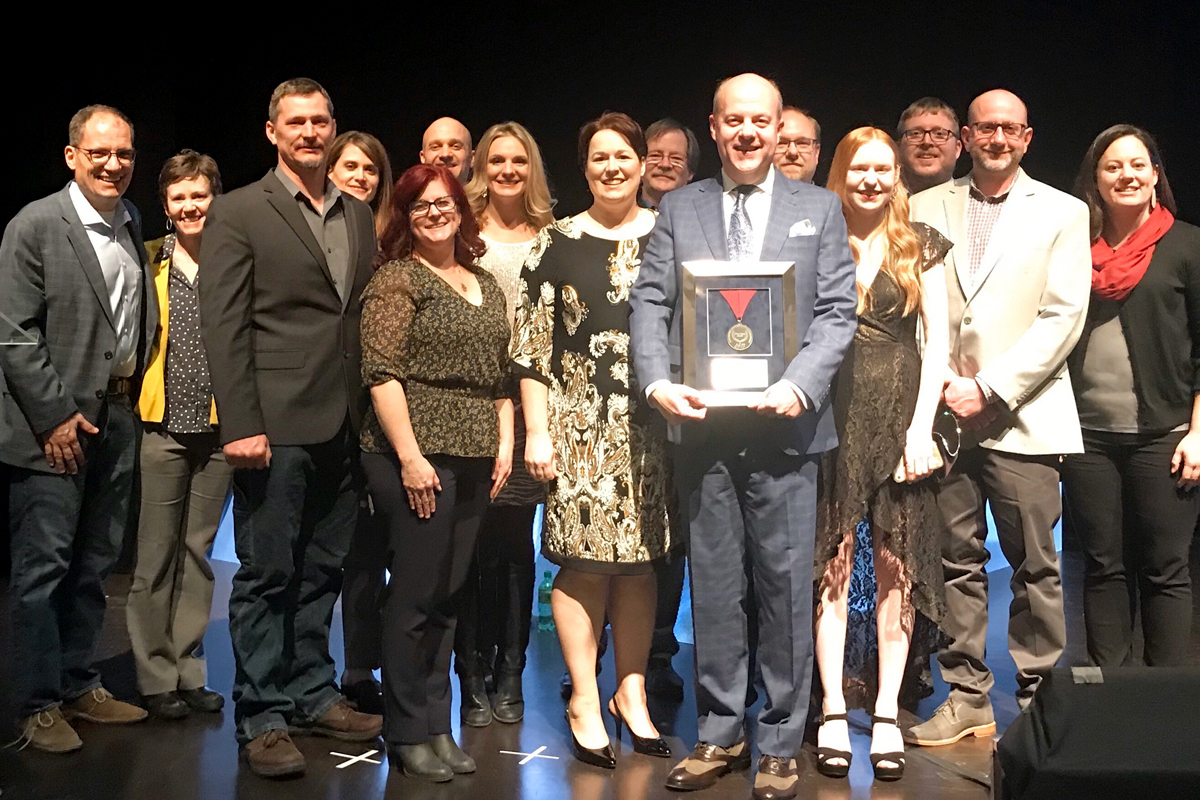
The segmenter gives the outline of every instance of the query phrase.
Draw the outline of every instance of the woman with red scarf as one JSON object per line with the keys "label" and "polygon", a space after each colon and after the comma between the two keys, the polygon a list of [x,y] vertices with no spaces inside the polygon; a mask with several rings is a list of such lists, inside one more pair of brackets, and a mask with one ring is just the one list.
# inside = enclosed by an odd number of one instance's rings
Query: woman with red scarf
{"label": "woman with red scarf", "polygon": [[[1100,667],[1139,663],[1154,666],[1186,666],[1192,611],[1189,550],[1200,507],[1200,378],[1200,229],[1174,219],[1176,207],[1156,143],[1147,132],[1131,125],[1116,125],[1102,132],[1091,145],[1076,181],[1076,193],[1090,205],[1092,225],[1093,289],[1085,330],[1069,361],[1086,452],[1066,457],[1063,476],[1067,514],[1080,539],[1085,557],[1084,614],[1089,661]],[[1140,607],[1144,642],[1142,655],[1133,652],[1133,612]]]}

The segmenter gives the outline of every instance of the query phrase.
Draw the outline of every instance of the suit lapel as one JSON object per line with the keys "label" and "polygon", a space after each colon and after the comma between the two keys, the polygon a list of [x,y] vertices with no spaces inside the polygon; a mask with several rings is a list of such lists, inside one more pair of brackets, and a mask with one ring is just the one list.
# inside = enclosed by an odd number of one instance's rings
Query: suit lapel
{"label": "suit lapel", "polygon": [[728,258],[722,199],[722,190],[720,180],[708,179],[701,186],[694,202],[701,228],[707,241],[714,260],[722,261]]}
{"label": "suit lapel", "polygon": [[[348,202],[343,195],[343,205],[344,217],[347,228],[348,250],[348,260],[346,266],[345,286],[342,295],[342,307],[344,312],[348,306],[356,281],[359,253],[362,245],[357,234],[359,227],[356,216],[361,210],[356,203]],[[371,218],[372,226],[375,221]]]}
{"label": "suit lapel", "polygon": [[302,214],[296,198],[290,195],[272,172],[261,182],[270,203],[282,217],[315,259],[332,286],[333,280],[324,254]]}
{"label": "suit lapel", "polygon": [[1011,232],[1019,229],[1019,222],[1025,208],[1025,200],[1032,192],[1032,183],[1027,180],[1023,171],[1019,171],[1008,197],[1004,202],[1001,212],[991,232],[980,266],[975,286],[975,294],[981,289],[1003,255],[1007,246],[1013,239]]}
{"label": "suit lapel", "polygon": [[777,172],[774,179],[771,204],[760,256],[761,261],[770,261],[776,258],[781,251],[789,233],[789,225],[797,220],[799,206],[796,196],[796,187],[787,184]]}
{"label": "suit lapel", "polygon": [[67,237],[75,252],[84,273],[95,293],[108,323],[115,330],[115,323],[107,286],[100,264],[83,225],[76,212],[67,188],[60,195],[63,222],[67,225]]}
{"label": "suit lapel", "polygon": [[948,254],[957,277],[964,299],[970,295],[968,243],[966,239],[965,217],[968,188],[967,184],[960,184],[955,181],[943,201],[943,207],[946,218],[946,226],[947,236],[954,245]]}

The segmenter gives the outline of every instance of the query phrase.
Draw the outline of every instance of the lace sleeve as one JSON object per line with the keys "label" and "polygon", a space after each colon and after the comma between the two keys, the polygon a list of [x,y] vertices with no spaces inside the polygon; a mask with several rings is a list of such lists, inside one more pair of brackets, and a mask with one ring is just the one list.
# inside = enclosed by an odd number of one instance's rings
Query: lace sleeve
{"label": "lace sleeve", "polygon": [[938,231],[934,228],[924,223],[914,222],[913,227],[921,241],[922,251],[921,272],[925,271],[936,264],[943,262],[946,255],[954,245]]}

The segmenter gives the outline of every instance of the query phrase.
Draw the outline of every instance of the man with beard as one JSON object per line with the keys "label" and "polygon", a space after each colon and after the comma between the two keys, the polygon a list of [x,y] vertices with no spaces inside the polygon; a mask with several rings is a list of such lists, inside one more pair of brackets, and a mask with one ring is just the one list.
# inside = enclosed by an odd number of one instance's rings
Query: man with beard
{"label": "man with beard", "polygon": [[289,731],[366,742],[380,735],[382,717],[352,711],[339,691],[328,645],[330,621],[358,512],[357,433],[367,401],[360,374],[360,296],[371,276],[375,245],[373,215],[368,205],[338,191],[326,176],[326,155],[337,130],[329,94],[315,81],[298,77],[280,84],[271,97],[265,134],[278,151],[277,166],[260,181],[213,200],[201,249],[201,324],[220,421],[220,437],[227,462],[236,469],[233,482],[236,551],[240,561],[229,603],[230,633],[237,666],[234,687],[236,734],[253,773],[271,778],[302,774],[306,761],[289,739]]}
{"label": "man with beard", "polygon": [[473,153],[472,138],[468,129],[456,119],[449,117],[442,117],[430,124],[423,134],[419,159],[421,163],[441,165],[447,167],[460,183],[465,185],[471,177],[471,165]]}
{"label": "man with beard", "polygon": [[900,149],[902,166],[901,177],[911,195],[952,179],[957,161],[962,151],[962,142],[959,137],[958,117],[952,107],[944,101],[933,97],[926,97],[913,102],[901,115],[897,128],[897,140]]}
{"label": "man with beard", "polygon": [[646,169],[642,183],[639,204],[646,208],[657,209],[665,194],[690,183],[699,167],[699,145],[694,133],[688,128],[672,118],[663,118],[648,126],[645,133],[647,145]]}
{"label": "man with beard", "polygon": [[783,126],[781,130],[774,157],[775,164],[783,174],[790,178],[812,184],[818,164],[820,152],[820,126],[816,119],[806,112],[794,106],[785,106],[782,115]]}
{"label": "man with beard", "polygon": [[1060,568],[1052,531],[1061,513],[1058,467],[1062,454],[1082,452],[1082,440],[1066,359],[1082,332],[1090,291],[1091,267],[1088,208],[1081,201],[1030,178],[1019,166],[1033,136],[1024,103],[1011,92],[993,89],[972,101],[961,137],[974,165],[970,174],[912,197],[912,219],[933,226],[954,243],[946,262],[951,354],[944,398],[965,427],[963,449],[950,475],[941,484],[937,500],[947,528],[942,539],[947,611],[943,626],[952,641],[938,656],[950,695],[929,720],[906,731],[906,742],[929,746],[950,744],[968,735],[989,736],[996,730],[989,694],[994,679],[984,660],[988,612],[985,497],[991,508],[1001,548],[1013,571],[1008,628],[1009,649],[1017,669],[1017,702],[1026,707],[1041,679],[1064,652],[1065,630]]}

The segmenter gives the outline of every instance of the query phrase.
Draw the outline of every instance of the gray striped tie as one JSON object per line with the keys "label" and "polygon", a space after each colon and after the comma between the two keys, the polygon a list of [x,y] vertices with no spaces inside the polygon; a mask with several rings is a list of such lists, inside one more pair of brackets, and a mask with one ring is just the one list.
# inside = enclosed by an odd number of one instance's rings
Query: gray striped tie
{"label": "gray striped tie", "polygon": [[752,260],[754,256],[752,249],[752,230],[750,221],[745,205],[748,194],[754,189],[754,185],[739,185],[735,190],[735,204],[730,219],[728,228],[727,245],[729,259],[733,261],[743,261]]}

